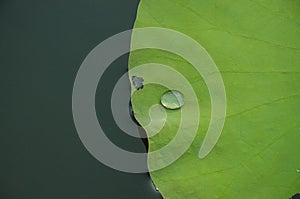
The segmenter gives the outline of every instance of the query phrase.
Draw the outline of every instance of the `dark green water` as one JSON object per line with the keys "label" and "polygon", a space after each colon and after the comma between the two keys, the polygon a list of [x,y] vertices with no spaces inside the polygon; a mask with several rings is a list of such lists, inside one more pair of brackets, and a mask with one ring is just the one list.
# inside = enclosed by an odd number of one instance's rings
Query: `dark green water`
{"label": "dark green water", "polygon": [[[116,171],[101,164],[88,153],[78,137],[73,123],[71,102],[73,84],[77,70],[85,57],[93,48],[108,37],[112,35],[133,27],[138,1],[113,0],[107,1],[95,0],[0,0],[0,88],[1,92],[0,159],[0,199],[45,199],[62,198],[83,199],[104,198],[114,199],[139,198],[152,199],[161,198],[159,194],[155,191],[147,174],[129,174]],[[141,139],[135,139],[127,136],[115,126],[111,116],[109,96],[114,83],[127,69],[128,56],[123,56],[114,62],[102,80],[106,85],[98,88],[96,99],[96,105],[100,122],[110,130],[109,138],[118,145],[132,151],[146,151]]]}

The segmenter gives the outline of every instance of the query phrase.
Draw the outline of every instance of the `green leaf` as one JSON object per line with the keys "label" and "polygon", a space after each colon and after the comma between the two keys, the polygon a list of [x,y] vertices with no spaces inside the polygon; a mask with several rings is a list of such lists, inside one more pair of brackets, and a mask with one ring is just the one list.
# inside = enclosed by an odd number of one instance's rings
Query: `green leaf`
{"label": "green leaf", "polygon": [[[146,49],[134,51],[130,55],[129,68],[133,69],[140,65],[148,63],[158,63],[170,66],[186,77],[195,91],[199,107],[193,107],[201,112],[200,125],[187,122],[186,127],[186,134],[198,127],[197,134],[192,144],[179,159],[167,167],[150,173],[156,186],[165,198],[170,199],[242,198],[247,199],[259,198],[266,199],[281,199],[288,198],[300,191],[300,163],[300,18],[300,0],[215,0],[211,1],[197,0],[184,1],[180,0],[141,0],[138,11],[135,27],[162,27],[172,29],[183,33],[193,38],[203,46],[212,58],[217,66],[223,79],[226,91],[227,101],[227,108],[226,119],[222,134],[212,151],[203,159],[198,158],[198,154],[210,122],[212,104],[206,83],[197,71],[188,61],[173,53],[155,49]],[[174,137],[179,127],[181,116],[180,110],[163,110],[168,116],[162,129],[146,125],[150,122],[149,111],[154,104],[159,104],[162,96],[168,89],[164,86],[156,84],[145,84],[144,88],[137,90],[132,86],[133,93],[132,100],[135,117],[145,128],[149,136],[149,151],[156,151],[168,144]],[[171,154],[162,154],[161,158],[149,159],[149,166],[154,165]],[[171,75],[165,75],[165,80],[178,81]],[[189,105],[189,99],[185,97],[185,103],[182,108]],[[133,34],[132,43],[137,42],[138,38]],[[152,118],[161,118],[162,115],[153,114]],[[158,133],[152,133],[158,129]],[[184,144],[184,140],[178,146]]]}

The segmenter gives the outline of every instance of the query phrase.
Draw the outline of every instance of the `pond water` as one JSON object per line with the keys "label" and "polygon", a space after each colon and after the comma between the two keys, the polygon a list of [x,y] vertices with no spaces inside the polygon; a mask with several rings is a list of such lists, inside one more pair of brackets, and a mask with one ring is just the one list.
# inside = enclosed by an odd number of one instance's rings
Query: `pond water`
{"label": "pond water", "polygon": [[[90,155],[81,142],[76,132],[72,116],[72,92],[74,80],[79,67],[87,54],[97,45],[108,37],[119,32],[132,28],[135,18],[138,0],[128,1],[121,0],[105,1],[65,0],[52,0],[38,1],[34,0],[16,1],[2,0],[0,4],[0,19],[1,29],[0,33],[1,45],[1,88],[4,97],[0,99],[2,106],[1,110],[0,149],[1,160],[0,169],[1,174],[0,183],[1,188],[0,199],[39,199],[64,199],[68,198],[77,199],[87,198],[91,199],[108,198],[112,199],[129,198],[160,199],[160,195],[155,189],[147,173],[139,174],[133,174],[120,172],[107,167],[99,162]],[[117,144],[125,148],[138,151],[145,151],[145,147],[140,139],[134,139],[125,135],[114,123],[111,115],[109,95],[116,78],[126,72],[128,60],[128,54],[113,65],[105,80],[106,86],[99,87],[96,98],[97,102],[96,107],[100,120],[109,130],[110,138]]]}

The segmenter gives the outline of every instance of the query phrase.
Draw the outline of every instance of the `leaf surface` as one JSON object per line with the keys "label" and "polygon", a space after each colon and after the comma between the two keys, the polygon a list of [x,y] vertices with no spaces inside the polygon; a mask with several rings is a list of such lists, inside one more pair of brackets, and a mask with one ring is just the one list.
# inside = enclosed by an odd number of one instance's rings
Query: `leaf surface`
{"label": "leaf surface", "polygon": [[[188,79],[196,93],[200,109],[201,113],[200,122],[196,138],[187,151],[177,161],[165,168],[150,173],[155,184],[164,197],[168,199],[197,198],[203,199],[224,198],[238,198],[251,199],[255,198],[272,199],[281,199],[288,198],[300,191],[300,173],[296,171],[300,168],[300,59],[300,0],[215,0],[211,1],[193,0],[159,0],[141,0],[138,11],[135,27],[162,27],[176,30],[190,36],[202,45],[210,55],[216,64],[223,78],[227,97],[227,112],[225,125],[220,139],[208,156],[203,159],[198,159],[198,154],[210,121],[211,109],[210,97],[205,82],[190,63],[175,54],[155,49],[147,49],[134,51],[130,55],[129,68],[131,69],[146,63],[160,63],[173,67]],[[132,100],[135,117],[145,127],[149,121],[148,111],[153,104],[159,103],[161,96],[168,89],[158,84],[146,84],[143,89],[134,92]],[[168,144],[176,134],[180,120],[180,110],[166,110],[167,118],[165,125],[158,134],[149,138],[149,151],[155,151]],[[177,81],[171,76],[165,76],[171,81]],[[149,165],[154,164],[156,160],[149,159]],[[132,43],[136,39],[133,34]],[[196,128],[191,123],[190,128]]]}

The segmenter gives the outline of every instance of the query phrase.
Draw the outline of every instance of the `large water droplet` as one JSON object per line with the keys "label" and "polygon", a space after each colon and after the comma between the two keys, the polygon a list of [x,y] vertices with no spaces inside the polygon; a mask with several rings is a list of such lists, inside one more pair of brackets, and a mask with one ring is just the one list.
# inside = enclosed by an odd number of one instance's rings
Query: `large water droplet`
{"label": "large water droplet", "polygon": [[166,92],[165,92],[161,98],[161,103],[165,108],[170,109],[176,109],[181,108],[184,104],[184,95],[180,92],[176,90],[170,90]]}

